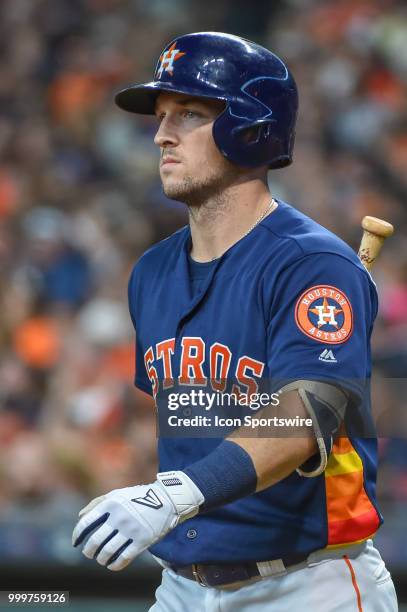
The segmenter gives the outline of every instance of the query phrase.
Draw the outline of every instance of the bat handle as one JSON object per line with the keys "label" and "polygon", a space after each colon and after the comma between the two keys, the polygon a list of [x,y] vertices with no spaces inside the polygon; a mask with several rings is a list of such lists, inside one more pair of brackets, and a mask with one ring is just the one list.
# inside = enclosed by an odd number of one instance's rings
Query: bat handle
{"label": "bat handle", "polygon": [[362,221],[363,235],[358,255],[367,270],[370,271],[380,251],[385,239],[393,234],[394,229],[392,225],[386,221],[370,216],[365,216]]}

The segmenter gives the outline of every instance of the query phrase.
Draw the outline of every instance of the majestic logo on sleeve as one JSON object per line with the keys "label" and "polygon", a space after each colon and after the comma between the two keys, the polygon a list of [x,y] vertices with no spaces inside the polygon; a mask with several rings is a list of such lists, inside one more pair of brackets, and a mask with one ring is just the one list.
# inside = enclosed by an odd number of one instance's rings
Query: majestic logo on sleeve
{"label": "majestic logo on sleeve", "polygon": [[295,317],[296,323],[299,328],[304,334],[313,339],[326,344],[337,344],[345,342],[351,336],[353,328],[353,317],[351,305],[346,295],[340,290],[335,287],[326,285],[318,285],[308,289],[302,294],[297,302],[295,309]]}
{"label": "majestic logo on sleeve", "polygon": [[164,71],[169,73],[172,77],[174,68],[174,62],[186,54],[186,52],[182,52],[176,48],[176,41],[160,56],[159,61],[160,63],[157,69],[157,78],[160,79]]}

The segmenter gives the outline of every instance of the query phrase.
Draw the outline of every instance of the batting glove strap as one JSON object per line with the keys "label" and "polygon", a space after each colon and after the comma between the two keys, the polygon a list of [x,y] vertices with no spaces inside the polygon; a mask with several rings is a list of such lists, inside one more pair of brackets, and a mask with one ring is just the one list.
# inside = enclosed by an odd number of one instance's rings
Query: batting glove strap
{"label": "batting glove strap", "polygon": [[179,523],[197,514],[199,510],[199,506],[205,501],[203,494],[187,474],[181,471],[170,471],[168,472],[162,472],[157,474],[157,482],[161,485],[173,504],[176,512],[179,518]]}

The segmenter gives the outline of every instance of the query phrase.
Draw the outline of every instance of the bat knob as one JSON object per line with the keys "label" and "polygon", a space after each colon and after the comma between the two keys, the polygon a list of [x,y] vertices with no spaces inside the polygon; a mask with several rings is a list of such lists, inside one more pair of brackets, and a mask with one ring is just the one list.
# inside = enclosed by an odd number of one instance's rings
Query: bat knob
{"label": "bat knob", "polygon": [[365,216],[362,221],[362,228],[370,233],[378,236],[384,238],[390,237],[393,233],[394,229],[393,225],[388,222],[378,218],[370,216]]}

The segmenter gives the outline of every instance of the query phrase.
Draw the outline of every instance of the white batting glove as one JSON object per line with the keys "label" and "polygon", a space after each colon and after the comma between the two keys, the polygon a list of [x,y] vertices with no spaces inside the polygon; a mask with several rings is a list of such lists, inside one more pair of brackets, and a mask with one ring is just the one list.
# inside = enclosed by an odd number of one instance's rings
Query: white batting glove
{"label": "white batting glove", "polygon": [[157,473],[157,479],[153,484],[116,489],[93,500],[79,512],[80,519],[74,529],[72,539],[73,546],[78,546],[90,535],[82,550],[83,554],[114,571],[121,570],[143,551],[163,537],[179,523],[197,514],[200,506],[205,500],[199,489],[187,475],[181,471]]}

